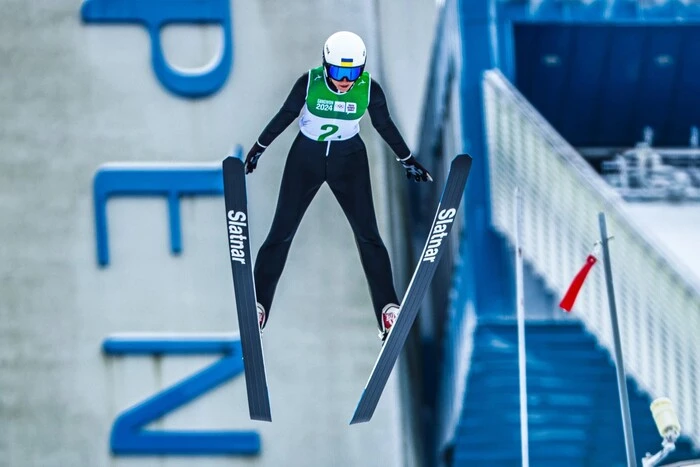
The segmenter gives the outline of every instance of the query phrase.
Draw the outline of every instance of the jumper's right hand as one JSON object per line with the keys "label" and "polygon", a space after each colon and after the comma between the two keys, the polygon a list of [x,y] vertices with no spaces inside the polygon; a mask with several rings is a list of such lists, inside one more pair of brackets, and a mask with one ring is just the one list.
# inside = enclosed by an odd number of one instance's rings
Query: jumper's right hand
{"label": "jumper's right hand", "polygon": [[265,149],[265,148],[258,144],[257,140],[256,142],[250,150],[247,155],[245,162],[245,174],[252,173],[256,169],[258,161]]}

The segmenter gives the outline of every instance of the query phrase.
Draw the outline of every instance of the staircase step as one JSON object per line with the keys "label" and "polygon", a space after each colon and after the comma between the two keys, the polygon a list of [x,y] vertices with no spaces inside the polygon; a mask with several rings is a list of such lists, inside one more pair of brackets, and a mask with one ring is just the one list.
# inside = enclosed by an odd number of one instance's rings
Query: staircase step
{"label": "staircase step", "polygon": [[[538,361],[550,364],[564,363],[573,365],[590,364],[595,364],[610,365],[611,361],[606,354],[601,353],[590,350],[539,348],[529,346],[526,355],[526,360],[528,364],[534,363]],[[497,347],[490,345],[485,345],[474,352],[474,357],[485,360],[505,360],[512,359],[517,362],[518,358],[518,352],[517,347]]]}
{"label": "staircase step", "polygon": [[[477,466],[498,467],[517,467],[521,465],[521,460],[520,456],[503,459],[484,458],[477,455],[461,456],[455,457],[452,465],[457,466]],[[585,459],[561,458],[539,458],[529,455],[529,465],[537,467],[590,467],[590,465]],[[618,467],[609,465],[608,467]]]}
{"label": "staircase step", "polygon": [[[559,391],[564,390],[568,392],[587,393],[598,393],[601,384],[617,384],[614,375],[604,375],[603,377],[591,379],[572,375],[568,376],[550,375],[545,376],[529,375],[527,379],[527,385],[528,391],[533,390],[544,390]],[[519,379],[517,374],[485,374],[473,380],[469,387],[469,391],[481,389],[482,390],[497,391],[505,393],[514,392],[518,393],[520,385]]]}
{"label": "staircase step", "polygon": [[[555,365],[550,363],[529,361],[527,365],[527,371],[528,379],[543,375],[579,376],[587,378],[600,376],[601,377],[615,377],[614,370],[604,365]],[[469,370],[469,377],[476,376],[481,377],[485,375],[496,374],[511,374],[518,375],[519,369],[517,360],[512,360],[484,359],[480,356],[475,358]]]}
{"label": "staircase step", "polygon": [[[565,394],[538,392],[527,392],[528,407],[535,407],[545,405],[558,407],[562,409],[584,409],[591,410],[601,408],[608,410],[611,408],[599,405],[597,399],[594,395],[582,394]],[[520,402],[518,392],[512,392],[510,393],[501,393],[497,396],[490,396],[487,392],[484,397],[476,398],[472,398],[477,405],[487,410],[491,410],[505,406],[514,406],[519,407]],[[490,399],[491,404],[483,404],[486,399]]]}
{"label": "staircase step", "polygon": [[[464,439],[465,445],[472,449],[481,446],[487,446],[520,445],[520,435],[519,431],[511,430],[501,430],[496,427],[489,430],[472,431]],[[587,430],[569,428],[553,429],[534,430],[529,432],[529,439],[533,447],[538,443],[585,443],[588,436]]]}
{"label": "staircase step", "polygon": [[[591,439],[604,439],[611,436],[622,436],[622,423],[619,417],[619,410],[611,410],[607,408],[599,408],[584,410],[528,405],[528,424],[531,429],[537,429],[543,426],[579,427],[583,426],[591,428]],[[459,428],[466,430],[477,430],[483,427],[499,426],[520,427],[519,403],[510,405],[506,404],[497,404],[497,410],[479,404],[475,405],[467,404],[463,410]],[[643,415],[632,412],[632,419],[636,438],[650,439],[654,442],[658,437],[653,425],[649,426],[649,422]]]}
{"label": "staircase step", "polygon": [[[528,414],[529,426],[533,427],[540,426],[563,426],[568,423],[574,426],[592,426],[597,420],[597,414],[593,411],[576,411],[572,410],[564,411],[557,407],[528,407]],[[520,420],[520,415],[518,410],[499,410],[496,416],[478,417],[474,415],[479,412],[473,410],[469,412],[463,411],[464,415],[458,425],[467,429],[477,429],[481,426],[499,425],[506,424],[514,426],[519,426]],[[602,411],[600,415],[606,415]]]}
{"label": "staircase step", "polygon": [[[602,350],[595,341],[585,338],[575,338],[574,336],[560,335],[545,336],[539,335],[528,335],[526,332],[526,344],[529,350],[530,346],[541,347],[545,347],[555,349],[565,349]],[[480,336],[473,339],[475,347],[486,347],[490,346],[508,348],[510,347],[517,348],[518,344],[517,335],[511,339],[506,336],[502,336],[490,334]]]}
{"label": "staircase step", "polygon": [[[526,328],[526,332],[541,333],[549,333],[553,332],[560,333],[566,333],[578,335],[589,336],[585,328],[581,322],[577,321],[566,322],[556,321],[542,321],[538,322],[530,321],[525,324]],[[475,330],[477,334],[480,332],[509,333],[513,333],[517,332],[517,322],[513,320],[514,321],[495,323],[493,322],[481,321]]]}
{"label": "staircase step", "polygon": [[[556,465],[560,467],[575,465],[587,456],[585,448],[573,444],[537,443],[529,447],[530,465],[537,466]],[[517,444],[509,445],[502,443],[496,443],[490,448],[464,449],[456,453],[454,465],[487,465],[491,467],[493,462],[510,462],[509,467],[520,465],[520,447],[519,439]],[[508,445],[508,449],[503,448]],[[554,461],[559,462],[554,465]],[[486,464],[482,462],[490,462]]]}
{"label": "staircase step", "polygon": [[[624,437],[621,419],[615,367],[608,351],[600,347],[595,338],[579,323],[528,323],[525,331],[527,343],[528,422],[530,446],[530,465],[541,467],[619,467],[626,467]],[[517,328],[514,322],[479,322],[473,337],[474,345],[460,419],[454,434],[456,440],[453,465],[487,465],[491,467],[510,467],[520,465],[520,410]],[[645,452],[656,452],[660,447],[661,439],[656,431],[649,409],[650,399],[631,379],[627,381],[637,454],[640,459]],[[679,460],[690,458],[685,450],[685,458],[678,449]]]}
{"label": "staircase step", "polygon": [[[525,327],[525,337],[527,341],[547,341],[563,343],[569,342],[586,343],[597,347],[597,342],[593,337],[584,334],[567,332],[561,332],[558,330],[538,330]],[[512,331],[502,332],[495,332],[487,330],[475,333],[473,337],[475,341],[494,339],[517,343],[518,337],[517,329],[513,327]]]}

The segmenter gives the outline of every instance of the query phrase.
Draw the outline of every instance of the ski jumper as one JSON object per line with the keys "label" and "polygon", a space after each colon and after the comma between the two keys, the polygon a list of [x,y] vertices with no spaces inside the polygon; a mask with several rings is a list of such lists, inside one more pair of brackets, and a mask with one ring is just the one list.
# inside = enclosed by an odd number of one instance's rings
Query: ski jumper
{"label": "ski jumper", "polygon": [[301,76],[296,82],[282,107],[265,128],[258,139],[258,144],[265,148],[298,117],[300,130],[290,148],[283,173],[276,210],[268,236],[260,248],[255,262],[254,273],[257,301],[267,310],[268,320],[275,290],[284,268],[292,241],[304,214],[322,184],[327,183],[349,222],[354,234],[364,272],[366,276],[377,321],[381,328],[381,311],[388,304],[398,302],[394,286],[389,256],[378,230],[371,189],[369,164],[365,145],[359,134],[359,121],[367,111],[374,127],[400,159],[408,157],[411,153],[390,116],[384,93],[379,84],[365,71],[347,93],[338,93],[330,81],[326,80],[323,67],[317,67]]}

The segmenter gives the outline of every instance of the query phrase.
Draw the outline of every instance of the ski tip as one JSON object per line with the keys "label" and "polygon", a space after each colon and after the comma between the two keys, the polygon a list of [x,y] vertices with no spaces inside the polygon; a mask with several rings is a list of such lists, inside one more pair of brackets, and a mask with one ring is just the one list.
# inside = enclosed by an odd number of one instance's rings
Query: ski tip
{"label": "ski tip", "polygon": [[462,153],[464,154],[459,154],[455,156],[451,163],[451,167],[457,167],[459,166],[470,170],[472,162],[472,157],[466,153]]}
{"label": "ski tip", "polygon": [[238,145],[232,149],[230,154],[224,159],[224,162],[229,161],[235,161],[243,163],[244,159],[243,154],[243,149],[241,145]]}
{"label": "ski tip", "polygon": [[232,155],[228,155],[223,161],[223,165],[239,164],[243,165],[243,160],[240,159]]}

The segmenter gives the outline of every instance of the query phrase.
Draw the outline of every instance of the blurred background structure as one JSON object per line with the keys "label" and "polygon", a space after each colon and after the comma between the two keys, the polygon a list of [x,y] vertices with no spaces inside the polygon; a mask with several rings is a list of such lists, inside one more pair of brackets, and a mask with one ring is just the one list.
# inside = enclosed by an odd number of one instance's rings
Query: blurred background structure
{"label": "blurred background structure", "polygon": [[[529,466],[626,466],[627,462],[612,354],[612,335],[602,268],[594,268],[571,314],[556,305],[597,239],[597,212],[607,214],[613,270],[637,457],[659,450],[662,442],[648,406],[661,395],[673,400],[682,432],[666,464],[700,458],[700,139],[700,2],[693,0],[411,0],[402,1],[138,0],[0,0],[0,467],[338,466],[521,466],[514,266],[513,188],[523,194]],[[249,421],[226,242],[219,162],[241,146],[246,152],[302,73],[320,64],[323,40],[341,28],[359,33],[368,45],[368,71],[384,86],[395,122],[436,181],[428,186],[407,183],[400,165],[366,118],[361,131],[369,150],[379,226],[390,249],[398,294],[403,294],[424,243],[450,160],[465,151],[475,159],[455,230],[409,340],[371,423],[349,427],[348,422],[380,348],[366,283],[348,224],[329,190],[322,188],[308,211],[293,244],[264,338],[273,423]],[[248,180],[251,244],[254,255],[269,229],[288,147],[297,130],[295,123],[271,145]]]}

